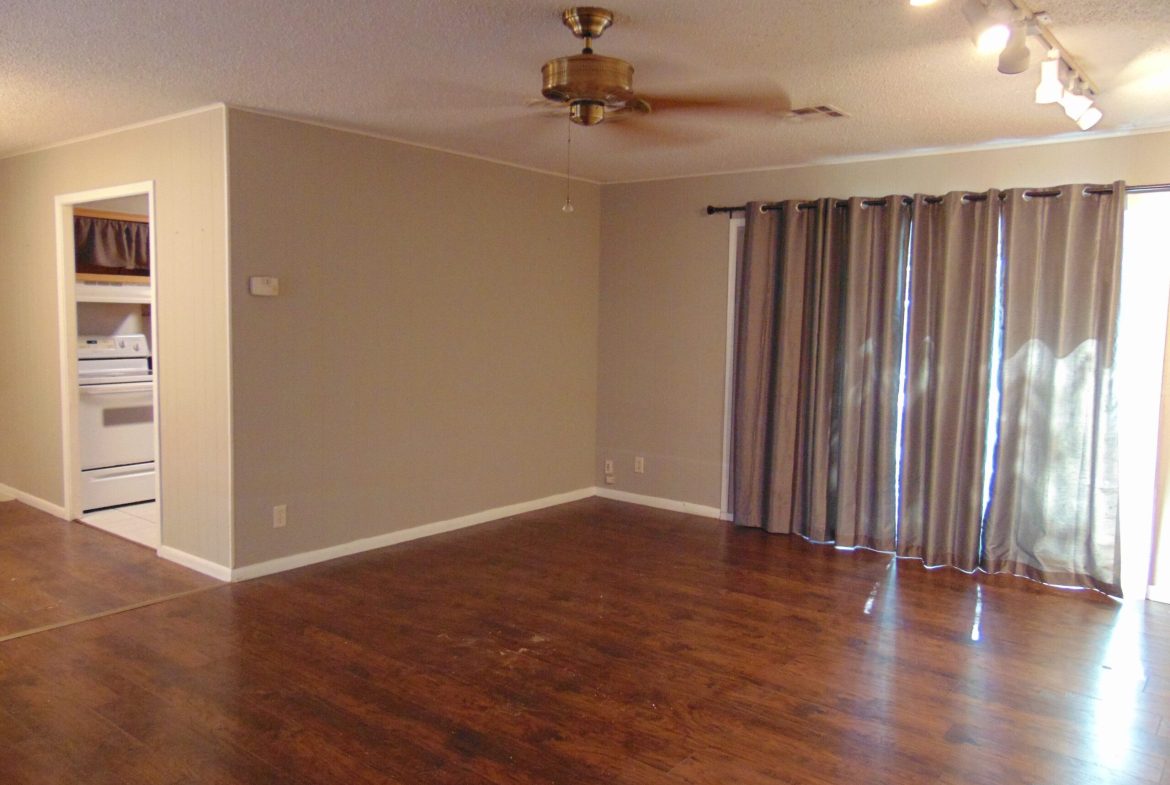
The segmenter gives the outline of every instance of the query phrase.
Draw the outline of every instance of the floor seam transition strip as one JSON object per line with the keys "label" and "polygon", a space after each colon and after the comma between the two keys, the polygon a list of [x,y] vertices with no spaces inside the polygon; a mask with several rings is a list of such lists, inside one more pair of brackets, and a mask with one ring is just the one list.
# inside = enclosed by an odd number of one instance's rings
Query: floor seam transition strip
{"label": "floor seam transition strip", "polygon": [[77,618],[62,621],[0,636],[0,644],[13,640],[105,618],[111,616],[155,605],[225,587],[222,585],[211,585],[150,599]]}

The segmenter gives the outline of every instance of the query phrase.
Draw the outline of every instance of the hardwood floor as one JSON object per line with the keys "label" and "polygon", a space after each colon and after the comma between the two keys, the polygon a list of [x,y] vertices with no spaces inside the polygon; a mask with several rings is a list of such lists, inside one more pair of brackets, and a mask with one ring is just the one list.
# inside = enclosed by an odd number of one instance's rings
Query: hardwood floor
{"label": "hardwood floor", "polygon": [[1097,595],[1050,590],[1016,578],[975,578],[863,552],[849,553],[675,513],[593,499],[413,543],[205,592],[0,644],[0,783],[465,783],[479,785],[573,783],[702,784],[958,783],[1170,783],[1170,608],[1148,603],[1124,607]]}
{"label": "hardwood floor", "polygon": [[0,639],[16,633],[65,622],[191,590],[218,585],[217,581],[158,558],[154,551],[78,523],[65,522],[19,502],[0,502]]}

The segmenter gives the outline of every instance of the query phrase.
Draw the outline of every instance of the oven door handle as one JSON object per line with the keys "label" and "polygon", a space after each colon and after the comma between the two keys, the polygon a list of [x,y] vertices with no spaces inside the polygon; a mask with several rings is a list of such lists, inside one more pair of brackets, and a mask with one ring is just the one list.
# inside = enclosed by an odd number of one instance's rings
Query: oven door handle
{"label": "oven door handle", "polygon": [[132,383],[114,383],[95,385],[83,385],[79,387],[81,394],[88,395],[116,395],[149,392],[153,390],[153,382],[134,382]]}

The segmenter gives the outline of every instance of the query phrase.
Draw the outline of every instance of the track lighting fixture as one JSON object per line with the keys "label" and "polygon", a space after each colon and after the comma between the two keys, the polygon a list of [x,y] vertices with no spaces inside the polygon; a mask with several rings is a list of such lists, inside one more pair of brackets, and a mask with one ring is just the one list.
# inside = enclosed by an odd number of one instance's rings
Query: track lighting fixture
{"label": "track lighting fixture", "polygon": [[1063,108],[1070,120],[1077,121],[1093,103],[1092,99],[1085,95],[1078,78],[1074,75],[1070,75],[1063,93],[1058,102]]}
{"label": "track lighting fixture", "polygon": [[1090,106],[1076,121],[1079,128],[1086,131],[1091,129],[1102,119],[1103,115],[1100,109],[1095,106]]}
{"label": "track lighting fixture", "polygon": [[1011,34],[1010,25],[1010,12],[997,0],[965,0],[962,7],[962,12],[971,28],[972,36],[978,50],[985,54],[1000,52],[1007,44]]}
{"label": "track lighting fixture", "polygon": [[1093,106],[1093,99],[1085,94],[1083,86],[1076,77],[1070,77],[1069,84],[1059,102],[1064,109],[1066,116],[1078,124],[1083,130],[1087,130],[1096,124],[1101,118],[1101,112]]}
{"label": "track lighting fixture", "polygon": [[1027,23],[1022,19],[1017,19],[1011,23],[1008,41],[1000,53],[998,63],[998,71],[1004,74],[1013,75],[1025,72],[1030,65],[1031,54],[1028,45]]}
{"label": "track lighting fixture", "polygon": [[1041,76],[1040,81],[1035,91],[1035,104],[1049,104],[1058,102],[1063,95],[1064,89],[1060,76],[1060,72],[1062,64],[1059,51],[1055,49],[1050,49],[1046,58],[1040,65]]}
{"label": "track lighting fixture", "polygon": [[[1024,73],[1032,64],[1028,38],[1035,37],[1043,42],[1047,54],[1040,64],[1040,80],[1035,90],[1035,103],[1040,104],[1059,104],[1068,116],[1083,130],[1089,130],[1102,119],[1102,111],[1094,105],[1098,89],[1077,61],[1061,44],[1049,28],[1050,16],[1044,12],[1035,12],[1029,6],[1029,0],[963,0],[961,10],[971,30],[972,38],[981,53],[998,53],[998,72],[1011,75]],[[908,0],[911,6],[933,5],[934,0]]]}

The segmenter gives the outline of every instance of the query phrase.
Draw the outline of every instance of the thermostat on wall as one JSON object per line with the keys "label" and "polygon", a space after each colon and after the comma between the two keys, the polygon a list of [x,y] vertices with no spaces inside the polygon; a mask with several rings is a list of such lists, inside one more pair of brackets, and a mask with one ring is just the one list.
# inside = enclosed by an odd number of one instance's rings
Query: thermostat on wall
{"label": "thermostat on wall", "polygon": [[277,296],[279,293],[279,279],[275,277],[257,276],[253,276],[249,278],[249,294],[256,296]]}

